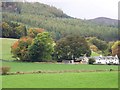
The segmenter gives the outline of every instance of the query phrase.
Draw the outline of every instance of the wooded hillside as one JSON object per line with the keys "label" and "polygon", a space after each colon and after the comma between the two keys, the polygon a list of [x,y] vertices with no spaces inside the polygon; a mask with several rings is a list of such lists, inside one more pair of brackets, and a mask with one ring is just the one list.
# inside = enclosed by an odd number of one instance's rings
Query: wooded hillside
{"label": "wooded hillside", "polygon": [[117,27],[111,27],[107,25],[102,25],[96,24],[92,22],[85,20],[84,20],[73,18],[67,15],[62,11],[52,6],[47,5],[39,3],[30,3],[26,2],[26,3],[9,2],[6,2],[2,3],[2,17],[3,21],[11,22],[12,21],[20,23],[22,23],[27,26],[27,28],[33,27],[40,28],[44,28],[46,31],[51,32],[52,35],[55,40],[59,40],[59,39],[68,35],[78,35],[86,37],[94,36],[103,40],[110,41],[117,40],[118,36],[118,31]]}

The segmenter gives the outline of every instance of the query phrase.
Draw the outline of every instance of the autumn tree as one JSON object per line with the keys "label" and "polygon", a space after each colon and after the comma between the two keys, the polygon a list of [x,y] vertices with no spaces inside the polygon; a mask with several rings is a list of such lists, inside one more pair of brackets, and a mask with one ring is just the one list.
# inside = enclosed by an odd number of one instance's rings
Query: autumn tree
{"label": "autumn tree", "polygon": [[41,33],[45,30],[41,28],[31,28],[29,29],[28,30],[28,36],[32,38],[35,38],[39,32],[40,33]]}
{"label": "autumn tree", "polygon": [[108,46],[106,50],[105,51],[104,55],[109,56],[107,55],[112,55],[112,47],[114,43],[115,42],[108,42]]}
{"label": "autumn tree", "polygon": [[25,36],[27,36],[27,31],[25,26],[21,24],[19,24],[19,25],[14,28],[13,27],[13,32],[11,36],[11,37],[15,38],[19,38]]}
{"label": "autumn tree", "polygon": [[103,52],[107,49],[108,46],[106,42],[95,37],[93,37],[88,41],[91,43],[97,47],[97,48]]}
{"label": "autumn tree", "polygon": [[17,41],[11,46],[11,53],[14,55],[12,56],[18,60],[25,61],[29,61],[28,47],[31,45],[33,39],[29,37],[23,37],[21,38]]}
{"label": "autumn tree", "polygon": [[9,37],[11,32],[12,32],[12,27],[10,27],[10,25],[8,23],[4,22],[1,23],[2,33],[2,37]]}
{"label": "autumn tree", "polygon": [[50,34],[47,32],[42,32],[44,33],[39,33],[35,38],[33,41],[32,45],[29,47],[29,56],[31,61],[48,61],[52,59],[52,54],[54,50],[54,43],[52,39]]}
{"label": "autumn tree", "polygon": [[95,52],[99,51],[98,50],[98,48],[94,45],[90,45],[90,49]]}
{"label": "autumn tree", "polygon": [[57,40],[55,51],[56,49],[55,54],[57,57],[57,59],[64,59],[68,60],[78,58],[81,56],[83,56],[85,53],[88,57],[89,56],[91,55],[91,51],[88,45],[88,44],[84,38],[79,36],[68,36],[64,38],[63,38],[58,41]]}
{"label": "autumn tree", "polygon": [[21,37],[28,35],[27,34],[26,26],[22,24],[20,24],[16,22],[2,22],[2,26],[1,24],[2,30],[2,37],[9,38],[17,38],[17,39]]}
{"label": "autumn tree", "polygon": [[118,55],[119,59],[120,57],[120,41],[116,41],[112,47],[112,55],[115,55],[113,56]]}

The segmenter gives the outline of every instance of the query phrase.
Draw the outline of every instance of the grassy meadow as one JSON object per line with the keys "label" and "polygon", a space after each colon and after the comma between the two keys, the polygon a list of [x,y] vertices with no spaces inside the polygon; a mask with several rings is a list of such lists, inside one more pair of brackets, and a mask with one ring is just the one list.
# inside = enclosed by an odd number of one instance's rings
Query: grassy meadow
{"label": "grassy meadow", "polygon": [[[70,64],[66,64],[50,63],[39,63],[21,62],[14,62],[9,60],[14,60],[10,52],[10,48],[12,44],[13,43],[17,40],[15,39],[9,39],[3,38],[5,39],[0,39],[1,42],[2,40],[2,49],[0,49],[1,52],[0,53],[2,56],[0,59],[7,60],[9,61],[4,61],[2,62],[2,66],[10,66],[10,72],[20,72],[39,71],[37,70],[46,71],[52,71],[71,70],[109,70],[106,72],[78,72],[80,73],[75,72],[57,73],[48,73],[30,74],[25,74],[19,75],[21,74],[15,75],[6,75],[0,76],[0,79],[2,76],[2,87],[5,88],[117,88],[118,86],[118,72],[113,71],[113,72],[108,71],[111,69],[114,70],[118,70],[118,66],[114,65],[92,65],[74,64],[75,65]],[[94,56],[97,53],[93,53]]]}
{"label": "grassy meadow", "polygon": [[89,73],[90,72],[86,73],[69,73],[53,74],[34,74],[18,75],[12,75],[4,76],[2,77],[3,83],[3,88],[14,88],[12,87],[17,88],[109,88],[107,87],[112,88],[117,88],[118,86],[118,79],[117,72],[93,72]]}
{"label": "grassy meadow", "polygon": [[[48,73],[30,74],[6,75],[2,76],[2,83],[3,81],[2,87],[5,88],[117,88],[118,86],[118,72],[112,72],[108,71],[106,72],[78,72],[80,73],[75,72],[57,73]],[[11,71],[9,72],[25,72],[41,70],[42,71],[52,71],[69,70],[108,70],[112,69],[114,70],[118,70],[118,66],[110,65],[85,65],[77,64],[79,65],[64,64],[40,63],[31,63],[13,62],[3,62],[3,66],[9,66],[11,67]]]}
{"label": "grassy meadow", "polygon": [[11,49],[12,44],[18,39],[12,39],[4,38],[0,38],[0,42],[3,44],[1,44],[2,46],[1,47],[3,48],[0,48],[0,55],[2,55],[2,57],[0,57],[0,59],[7,60],[15,60],[12,58]]}

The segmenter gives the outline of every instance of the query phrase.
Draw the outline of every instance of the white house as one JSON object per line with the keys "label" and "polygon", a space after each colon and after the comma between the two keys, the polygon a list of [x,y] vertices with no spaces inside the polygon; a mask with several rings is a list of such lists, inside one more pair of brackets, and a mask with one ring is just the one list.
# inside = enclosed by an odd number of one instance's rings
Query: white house
{"label": "white house", "polygon": [[62,60],[62,63],[69,64],[80,64],[78,63],[84,64],[88,64],[89,60],[89,58],[94,58],[95,60],[94,64],[116,64],[116,65],[120,64],[119,61],[119,59],[117,55],[115,56],[101,56],[103,55],[92,57],[86,57],[86,55],[85,55],[82,57],[76,58],[75,62],[74,60]]}
{"label": "white house", "polygon": [[119,64],[119,59],[117,55],[115,56],[104,56],[100,55],[99,57],[94,57],[95,61],[94,65],[95,64]]}

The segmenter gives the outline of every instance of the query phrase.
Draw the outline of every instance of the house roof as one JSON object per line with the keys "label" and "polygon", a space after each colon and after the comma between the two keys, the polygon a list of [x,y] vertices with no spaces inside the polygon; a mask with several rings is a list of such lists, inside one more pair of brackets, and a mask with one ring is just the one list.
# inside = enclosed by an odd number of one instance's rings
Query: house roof
{"label": "house roof", "polygon": [[116,59],[114,58],[118,59],[118,57],[114,56],[95,56],[91,58],[98,59],[102,59],[100,60],[109,59]]}

